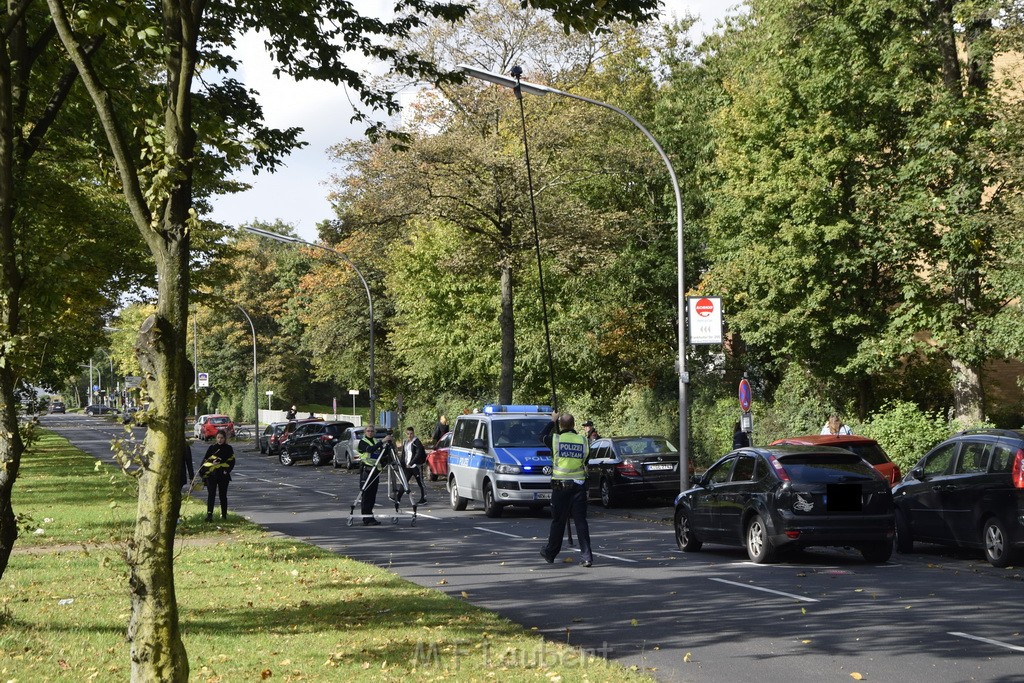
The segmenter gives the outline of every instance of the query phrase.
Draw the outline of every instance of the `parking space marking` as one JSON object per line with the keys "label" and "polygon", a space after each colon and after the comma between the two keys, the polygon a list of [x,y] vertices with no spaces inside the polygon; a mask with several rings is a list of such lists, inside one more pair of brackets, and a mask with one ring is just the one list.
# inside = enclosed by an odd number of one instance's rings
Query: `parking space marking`
{"label": "parking space marking", "polygon": [[948,632],[948,635],[972,640],[1008,649],[1019,652],[1024,652],[1024,647],[1012,645],[1004,642],[960,632]]}
{"label": "parking space marking", "polygon": [[710,580],[729,585],[768,593],[790,598],[800,601],[813,603],[819,600],[807,597],[775,590],[757,586],[712,577]]}
{"label": "parking space marking", "polygon": [[504,536],[519,539],[523,541],[524,537],[513,534],[503,532],[483,527],[474,527],[474,529],[490,533],[492,533]]}
{"label": "parking space marking", "polygon": [[338,497],[338,495],[333,493],[317,490],[313,490],[314,493],[318,493],[319,494],[336,498]]}
{"label": "parking space marking", "polygon": [[[423,513],[417,512],[415,516],[435,520],[440,520],[443,518]],[[412,516],[413,512],[404,510],[400,513]]]}

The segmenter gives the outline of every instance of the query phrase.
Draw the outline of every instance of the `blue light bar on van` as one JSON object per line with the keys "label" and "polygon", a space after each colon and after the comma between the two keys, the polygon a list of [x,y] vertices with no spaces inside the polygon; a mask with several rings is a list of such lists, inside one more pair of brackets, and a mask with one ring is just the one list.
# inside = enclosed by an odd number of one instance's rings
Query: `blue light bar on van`
{"label": "blue light bar on van", "polygon": [[552,413],[551,406],[537,405],[494,404],[488,404],[484,406],[483,411],[486,414],[503,413]]}

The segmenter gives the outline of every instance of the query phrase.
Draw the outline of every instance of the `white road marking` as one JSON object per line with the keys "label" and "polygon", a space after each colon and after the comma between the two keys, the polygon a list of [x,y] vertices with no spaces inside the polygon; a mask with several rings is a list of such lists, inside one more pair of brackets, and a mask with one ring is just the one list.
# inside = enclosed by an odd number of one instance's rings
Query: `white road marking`
{"label": "white road marking", "polygon": [[[422,513],[417,511],[416,516],[419,517],[435,520],[439,520],[442,518],[435,516]],[[411,516],[413,513],[410,511],[403,510],[401,514],[406,514]]]}
{"label": "white road marking", "polygon": [[313,490],[312,492],[331,497],[338,498],[338,495],[333,493],[317,490]]}
{"label": "white road marking", "polygon": [[727,580],[718,578],[710,578],[710,580],[725,584],[773,594],[794,599],[799,601],[808,602],[819,602],[816,599],[757,586]]}
{"label": "white road marking", "polygon": [[[521,540],[531,540],[524,537],[483,527],[472,527],[475,529],[486,532],[504,536]],[[637,563],[639,560],[635,560],[607,554],[597,552],[593,552],[594,557],[600,557],[631,563]],[[574,547],[570,547],[566,550],[571,550],[577,552],[581,552],[579,548]]]}
{"label": "white road marking", "polygon": [[474,527],[475,529],[486,532],[500,535],[512,538],[523,540],[524,537],[491,529],[483,527]]}
{"label": "white road marking", "polygon": [[948,634],[953,636],[972,640],[1001,647],[1019,652],[1024,652],[1024,647],[1013,645],[992,639],[976,636],[961,632],[948,632]]}

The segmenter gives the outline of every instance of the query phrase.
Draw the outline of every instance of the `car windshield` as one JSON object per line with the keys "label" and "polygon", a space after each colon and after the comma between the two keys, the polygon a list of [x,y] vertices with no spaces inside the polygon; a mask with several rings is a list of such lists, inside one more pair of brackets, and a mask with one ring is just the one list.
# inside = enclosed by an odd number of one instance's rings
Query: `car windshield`
{"label": "car windshield", "polygon": [[540,417],[494,420],[491,423],[492,442],[495,447],[512,448],[529,447],[534,448],[542,444],[540,435],[545,426],[549,423],[551,419]]}
{"label": "car windshield", "polygon": [[665,439],[654,437],[638,437],[628,439],[620,440],[616,442],[619,452],[622,456],[654,454],[663,453],[673,453],[677,452],[676,447]]}
{"label": "car windshield", "polygon": [[854,478],[875,478],[874,471],[856,455],[832,454],[815,453],[809,454],[779,456],[779,461],[792,480],[808,483],[824,483],[837,482]]}

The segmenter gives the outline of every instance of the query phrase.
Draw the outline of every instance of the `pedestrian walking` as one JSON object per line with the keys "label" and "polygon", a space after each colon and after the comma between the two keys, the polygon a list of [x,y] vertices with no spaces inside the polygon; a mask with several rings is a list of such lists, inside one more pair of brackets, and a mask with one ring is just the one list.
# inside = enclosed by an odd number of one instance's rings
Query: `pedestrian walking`
{"label": "pedestrian walking", "polygon": [[546,562],[552,563],[560,550],[567,523],[571,517],[576,528],[581,554],[581,564],[585,567],[592,566],[593,559],[587,517],[587,500],[585,464],[589,456],[589,444],[586,438],[575,432],[575,421],[571,413],[552,414],[552,420],[541,433],[541,440],[552,452],[552,497],[551,501],[552,519],[547,543],[539,552]]}
{"label": "pedestrian walking", "polygon": [[425,491],[422,469],[427,457],[425,448],[420,440],[415,434],[414,427],[410,426],[406,428],[406,435],[403,447],[403,460],[406,470],[406,475],[410,482],[415,479],[419,487],[420,497],[416,504],[426,504]]}
{"label": "pedestrian walking", "polygon": [[292,405],[286,414],[286,420],[291,421],[295,420],[297,415],[297,409],[295,405]]}
{"label": "pedestrian walking", "polygon": [[206,521],[212,523],[215,500],[219,494],[222,518],[226,520],[228,506],[227,493],[228,485],[231,479],[230,475],[235,465],[235,457],[232,446],[226,443],[227,437],[225,431],[221,430],[216,433],[215,442],[208,449],[199,469],[199,474],[208,490],[207,512]]}

